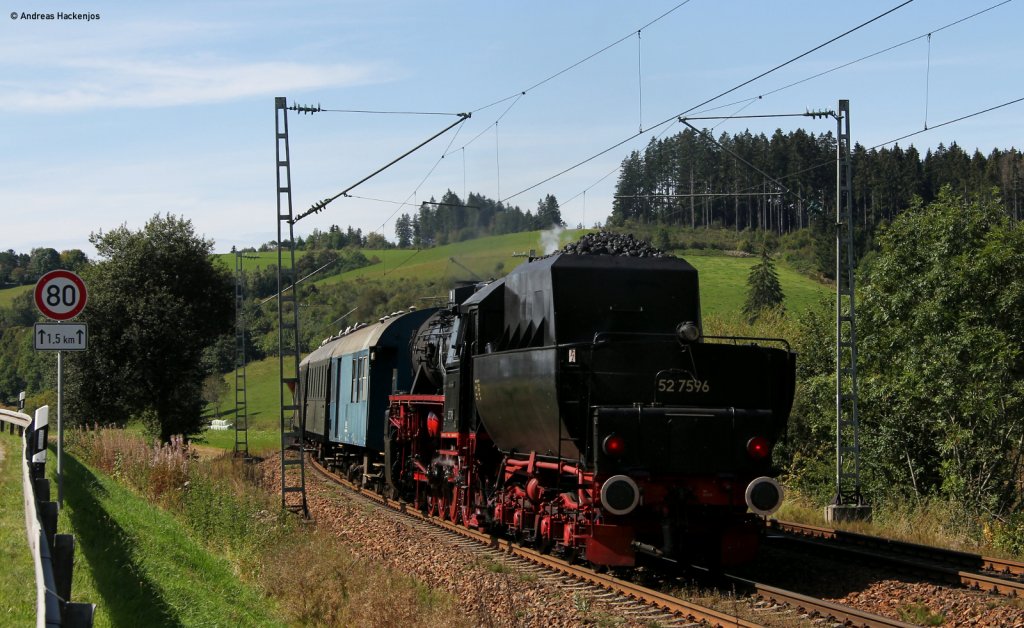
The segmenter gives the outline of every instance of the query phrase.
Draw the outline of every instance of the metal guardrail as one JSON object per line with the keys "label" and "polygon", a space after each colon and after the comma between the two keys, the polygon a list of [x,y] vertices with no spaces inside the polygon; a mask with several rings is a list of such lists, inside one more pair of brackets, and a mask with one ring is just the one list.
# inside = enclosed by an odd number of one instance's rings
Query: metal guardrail
{"label": "metal guardrail", "polygon": [[50,500],[50,482],[45,476],[45,468],[49,407],[45,406],[36,411],[34,420],[24,413],[0,409],[0,420],[8,425],[11,433],[18,432],[23,438],[22,470],[27,540],[32,554],[35,567],[37,596],[37,627],[92,628],[96,605],[88,603],[74,603],[70,601],[71,594],[74,548],[74,537],[69,534],[57,534],[58,504]]}
{"label": "metal guardrail", "polygon": [[0,408],[0,420],[6,423],[11,434],[15,433],[16,429],[19,436],[23,436],[24,430],[32,423],[32,418],[23,413]]}

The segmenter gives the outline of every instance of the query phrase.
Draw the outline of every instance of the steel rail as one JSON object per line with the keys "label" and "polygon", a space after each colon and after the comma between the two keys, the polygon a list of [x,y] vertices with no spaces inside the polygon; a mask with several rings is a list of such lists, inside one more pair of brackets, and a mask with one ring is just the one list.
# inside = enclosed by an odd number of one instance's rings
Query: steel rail
{"label": "steel rail", "polygon": [[916,625],[895,619],[882,616],[852,607],[751,581],[735,576],[725,574],[723,577],[737,584],[754,590],[761,599],[796,610],[801,615],[806,615],[813,621],[825,620],[833,624],[852,627],[871,628],[912,628]]}
{"label": "steel rail", "polygon": [[619,594],[691,622],[703,622],[716,627],[757,628],[761,625],[730,614],[705,607],[605,574],[600,574],[591,569],[570,563],[532,549],[514,544],[511,540],[491,535],[427,515],[403,502],[389,499],[373,491],[356,485],[323,467],[315,458],[311,457],[313,468],[333,482],[349,489],[364,497],[392,510],[404,513],[429,524],[472,540],[484,546],[518,557],[537,565]]}
{"label": "steel rail", "polygon": [[[415,518],[479,543],[589,584],[611,591],[691,622],[705,622],[713,626],[755,627],[761,625],[731,614],[712,609],[606,574],[516,544],[511,540],[475,530],[439,518],[426,515],[404,502],[389,499],[373,491],[357,486],[325,468],[313,458],[312,466],[330,480],[390,509],[408,514]],[[753,592],[760,598],[786,610],[792,610],[813,620],[828,620],[852,627],[871,628],[911,628],[911,624],[839,604],[728,575],[726,579]]]}
{"label": "steel rail", "polygon": [[768,523],[769,530],[785,534],[784,540],[811,544],[867,559],[907,568],[944,581],[987,592],[1012,597],[1024,597],[1024,581],[1004,578],[983,573],[987,572],[1020,578],[1024,577],[1024,563],[1017,561],[984,556],[977,554],[872,536],[851,532],[771,519]]}

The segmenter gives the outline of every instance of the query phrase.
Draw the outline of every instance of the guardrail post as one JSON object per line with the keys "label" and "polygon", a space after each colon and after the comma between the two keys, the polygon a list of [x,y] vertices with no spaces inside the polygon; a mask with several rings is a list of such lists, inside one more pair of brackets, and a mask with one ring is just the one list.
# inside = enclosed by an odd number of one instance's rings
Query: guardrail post
{"label": "guardrail post", "polygon": [[57,502],[51,501],[39,502],[39,512],[41,523],[48,544],[52,549],[54,542],[54,538],[56,534],[57,521],[59,510]]}
{"label": "guardrail post", "polygon": [[34,478],[34,488],[36,499],[40,502],[50,502],[50,480],[46,478]]}
{"label": "guardrail post", "polygon": [[68,603],[64,606],[63,619],[63,625],[68,628],[91,627],[93,624],[95,608],[95,604],[87,603]]}
{"label": "guardrail post", "polygon": [[54,577],[57,595],[63,600],[69,600],[71,596],[73,568],[73,560],[75,545],[74,537],[69,534],[55,534],[52,556]]}

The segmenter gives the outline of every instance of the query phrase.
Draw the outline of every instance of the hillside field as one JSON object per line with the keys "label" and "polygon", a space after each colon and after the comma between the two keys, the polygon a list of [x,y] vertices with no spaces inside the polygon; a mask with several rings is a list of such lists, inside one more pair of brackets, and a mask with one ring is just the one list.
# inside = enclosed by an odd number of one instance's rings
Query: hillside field
{"label": "hillside field", "polygon": [[32,291],[35,285],[23,285],[0,290],[0,307],[10,307],[17,296]]}

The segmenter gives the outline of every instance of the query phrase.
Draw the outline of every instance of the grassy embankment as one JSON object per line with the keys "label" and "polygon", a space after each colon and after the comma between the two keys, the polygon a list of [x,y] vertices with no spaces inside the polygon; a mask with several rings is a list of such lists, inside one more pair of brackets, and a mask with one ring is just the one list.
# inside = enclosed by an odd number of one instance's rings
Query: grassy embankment
{"label": "grassy embankment", "polygon": [[123,429],[69,433],[69,448],[88,463],[72,457],[68,467],[67,523],[79,534],[79,552],[88,563],[90,573],[73,595],[107,606],[112,625],[407,625],[417,616],[427,623],[440,623],[451,611],[451,601],[445,594],[433,592],[414,579],[353,557],[340,539],[279,510],[278,495],[261,487],[260,468],[226,456],[200,461],[177,446],[152,447],[140,436]]}
{"label": "grassy embankment", "polygon": [[21,458],[23,452],[21,437],[9,434],[6,430],[6,424],[2,424],[5,430],[0,436],[0,563],[3,567],[0,571],[0,617],[4,618],[4,626],[35,626],[36,601],[34,565],[28,548],[25,528]]}
{"label": "grassy embankment", "polygon": [[[207,543],[203,536],[110,476],[97,471],[74,456],[64,454],[64,506],[59,518],[58,531],[76,535],[76,549],[72,599],[97,604],[95,626],[149,625],[175,626],[198,625],[282,625],[286,624],[275,605],[266,601],[258,587],[240,578],[238,566]],[[161,455],[146,447],[142,455],[133,457],[127,449],[118,455],[114,472],[123,478],[131,469],[131,460],[159,460]],[[52,496],[56,497],[55,456],[51,448],[47,467],[53,488]],[[69,434],[68,445],[74,445],[74,438]]]}
{"label": "grassy embankment", "polygon": [[[64,470],[65,500],[58,531],[76,536],[76,556],[72,600],[97,604],[96,627],[130,625],[167,626],[406,625],[416,617],[439,624],[451,613],[452,599],[403,574],[355,559],[338,539],[279,511],[276,495],[259,487],[259,469],[226,458],[198,461],[171,445],[157,449],[146,445],[142,437],[125,430],[104,430],[97,432],[69,432]],[[0,571],[0,606],[5,626],[33,626],[35,622],[34,571],[25,538],[21,487],[20,438],[3,434],[0,441],[7,455],[0,464],[0,554],[5,568]],[[51,450],[48,474],[54,483],[55,463]]]}

